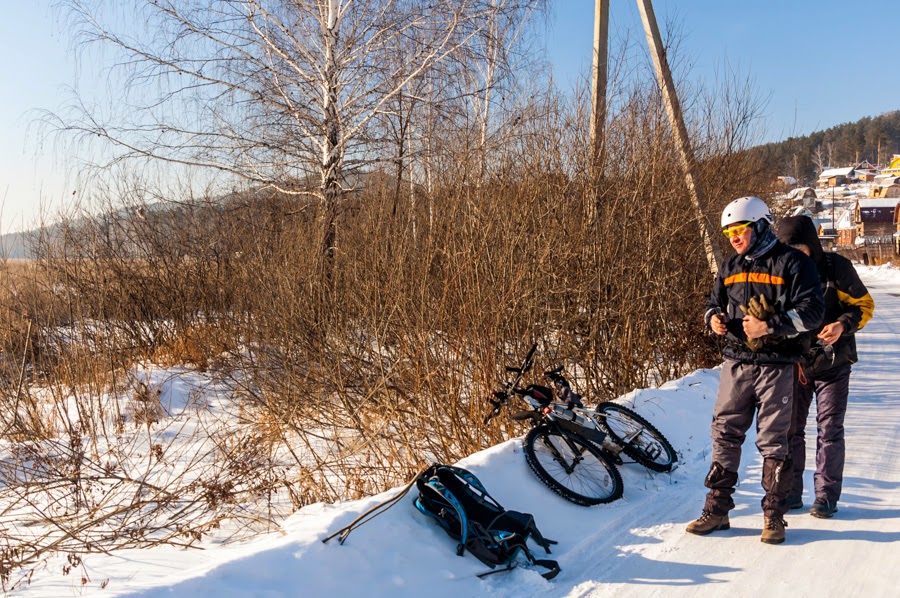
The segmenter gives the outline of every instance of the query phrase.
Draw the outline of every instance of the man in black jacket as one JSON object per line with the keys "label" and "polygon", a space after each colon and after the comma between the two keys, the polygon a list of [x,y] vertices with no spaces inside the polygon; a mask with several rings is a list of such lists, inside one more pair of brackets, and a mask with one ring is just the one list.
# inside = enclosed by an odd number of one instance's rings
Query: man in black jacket
{"label": "man in black jacket", "polygon": [[712,464],[705,481],[708,492],[701,517],[688,525],[687,532],[702,535],[729,528],[728,512],[736,506],[732,498],[737,482],[743,441],[755,415],[757,423],[757,447],[763,457],[762,485],[765,493],[762,503],[765,518],[761,541],[774,544],[783,543],[790,465],[789,434],[791,426],[796,364],[809,347],[809,332],[820,325],[825,310],[815,265],[807,256],[777,240],[771,228],[773,218],[766,204],[757,197],[742,197],[728,204],[722,214],[722,227],[736,253],[722,264],[707,303],[705,320],[711,330],[724,338],[722,373],[711,426],[712,446]]}
{"label": "man in black jacket", "polygon": [[837,502],[840,496],[845,455],[844,421],[848,400],[851,365],[857,361],[855,334],[874,314],[874,302],[849,260],[837,254],[823,252],[814,223],[808,216],[787,217],[779,223],[777,239],[804,252],[814,260],[824,292],[825,312],[823,326],[817,329],[817,342],[801,362],[802,374],[798,379],[791,444],[793,466],[792,485],[788,497],[788,508],[802,508],[803,474],[805,463],[805,427],[814,392],[817,408],[816,470],[814,475],[815,499],[809,514],[821,518],[831,518],[837,510]]}

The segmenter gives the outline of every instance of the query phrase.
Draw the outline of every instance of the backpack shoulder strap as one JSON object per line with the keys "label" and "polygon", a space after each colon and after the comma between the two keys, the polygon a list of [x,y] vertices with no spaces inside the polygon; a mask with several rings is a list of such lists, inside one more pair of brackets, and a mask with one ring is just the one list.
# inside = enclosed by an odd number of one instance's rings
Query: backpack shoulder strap
{"label": "backpack shoulder strap", "polygon": [[556,577],[560,572],[560,568],[557,561],[548,559],[532,559],[533,564],[549,569],[549,570],[541,575],[544,579],[550,580]]}
{"label": "backpack shoulder strap", "polygon": [[[448,505],[454,510],[460,528],[458,534],[460,542],[457,547],[457,553],[460,557],[464,554],[466,545],[468,541],[469,521],[467,516],[465,510],[455,496],[439,481],[435,479],[430,481],[423,486],[422,492],[435,494],[440,500]],[[436,518],[447,528],[446,521],[435,513],[428,512],[426,513]],[[455,530],[448,529],[453,535],[457,535]]]}
{"label": "backpack shoulder strap", "polygon": [[551,553],[550,546],[559,543],[555,541],[545,538],[537,527],[533,516],[530,514],[512,510],[506,510],[492,522],[491,526],[516,532],[525,538],[532,537],[538,545],[544,548],[547,554]]}

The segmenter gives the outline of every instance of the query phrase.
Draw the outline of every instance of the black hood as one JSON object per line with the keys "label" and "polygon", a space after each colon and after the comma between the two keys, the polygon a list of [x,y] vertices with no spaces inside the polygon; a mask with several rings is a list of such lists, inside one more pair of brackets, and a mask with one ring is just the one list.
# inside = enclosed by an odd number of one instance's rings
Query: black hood
{"label": "black hood", "polygon": [[809,247],[813,261],[818,265],[823,264],[824,260],[824,251],[818,236],[816,227],[811,218],[807,216],[793,216],[781,219],[778,225],[776,234],[779,241],[789,245],[795,245],[802,244]]}

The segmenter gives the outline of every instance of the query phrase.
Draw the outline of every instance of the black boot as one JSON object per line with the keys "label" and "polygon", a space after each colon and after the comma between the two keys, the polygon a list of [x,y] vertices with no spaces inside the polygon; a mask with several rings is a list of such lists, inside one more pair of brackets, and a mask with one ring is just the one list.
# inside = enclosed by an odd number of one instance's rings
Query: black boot
{"label": "black boot", "polygon": [[809,511],[812,516],[819,518],[832,518],[837,511],[837,502],[823,498],[816,498],[814,503]]}

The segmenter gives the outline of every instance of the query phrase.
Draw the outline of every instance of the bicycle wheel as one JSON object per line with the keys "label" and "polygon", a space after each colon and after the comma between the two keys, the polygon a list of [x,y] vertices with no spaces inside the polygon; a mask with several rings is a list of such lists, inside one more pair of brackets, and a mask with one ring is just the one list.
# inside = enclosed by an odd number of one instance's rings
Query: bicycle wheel
{"label": "bicycle wheel", "polygon": [[539,425],[529,431],[525,439],[524,449],[526,461],[532,470],[545,485],[567,500],[576,504],[587,506],[611,502],[621,497],[623,492],[623,485],[621,477],[615,466],[606,459],[603,454],[587,441],[576,435],[564,433],[545,425]]}
{"label": "bicycle wheel", "polygon": [[677,459],[676,453],[670,442],[648,421],[630,409],[615,403],[603,403],[597,409],[600,416],[596,418],[596,422],[602,430],[606,432],[614,442],[623,447],[623,452],[637,462],[654,471],[661,472],[671,471]]}

